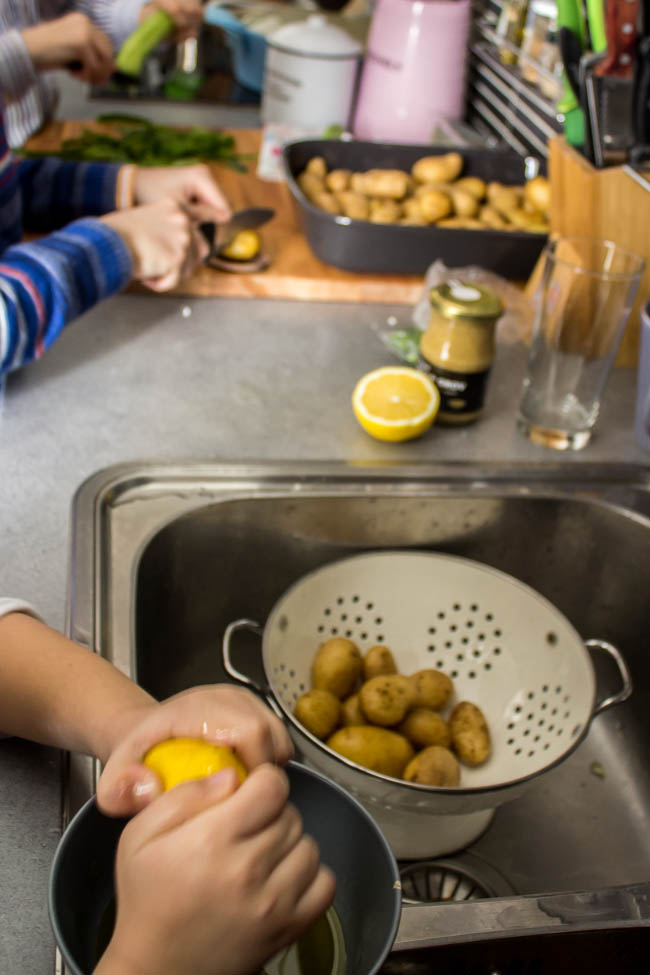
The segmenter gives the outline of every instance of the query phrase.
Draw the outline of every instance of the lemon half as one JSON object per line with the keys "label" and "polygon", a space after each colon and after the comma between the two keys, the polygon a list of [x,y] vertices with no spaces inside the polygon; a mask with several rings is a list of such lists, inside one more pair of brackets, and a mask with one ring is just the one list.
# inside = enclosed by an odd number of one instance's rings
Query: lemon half
{"label": "lemon half", "polygon": [[434,382],[424,373],[414,368],[402,366],[389,366],[376,369],[363,376],[356,385],[352,395],[353,410],[358,421],[367,432],[377,439],[394,442],[407,440],[420,436],[431,426],[438,411],[440,400],[440,394]]}
{"label": "lemon half", "polygon": [[166,791],[181,783],[189,780],[205,778],[227,767],[234,768],[241,784],[246,777],[248,771],[229,746],[213,745],[201,740],[190,738],[175,738],[166,740],[152,747],[144,756],[143,763],[157,774],[161,780]]}

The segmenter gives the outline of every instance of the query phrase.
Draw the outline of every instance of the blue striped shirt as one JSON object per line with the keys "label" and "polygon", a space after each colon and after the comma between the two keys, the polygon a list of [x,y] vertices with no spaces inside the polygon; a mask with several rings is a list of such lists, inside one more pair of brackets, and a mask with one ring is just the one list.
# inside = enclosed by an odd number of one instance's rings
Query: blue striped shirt
{"label": "blue striped shirt", "polygon": [[[114,210],[118,166],[98,163],[70,163],[51,158],[16,161],[7,146],[0,112],[0,383],[4,374],[38,357],[57,337],[68,322],[102,299],[122,289],[130,281],[132,265],[129,251],[118,233],[93,217]],[[34,242],[20,243],[24,229],[44,231],[62,228]]]}

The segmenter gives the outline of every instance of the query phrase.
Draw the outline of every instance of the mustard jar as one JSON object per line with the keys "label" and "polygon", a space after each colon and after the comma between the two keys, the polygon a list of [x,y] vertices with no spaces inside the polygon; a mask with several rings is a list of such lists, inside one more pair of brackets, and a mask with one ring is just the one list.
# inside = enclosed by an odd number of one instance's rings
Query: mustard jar
{"label": "mustard jar", "polygon": [[428,327],[420,341],[420,352],[423,366],[431,375],[439,389],[441,398],[438,420],[444,423],[462,424],[471,422],[479,416],[482,410],[487,381],[495,352],[495,326],[505,308],[499,295],[484,286],[452,279],[430,290],[431,315]]}

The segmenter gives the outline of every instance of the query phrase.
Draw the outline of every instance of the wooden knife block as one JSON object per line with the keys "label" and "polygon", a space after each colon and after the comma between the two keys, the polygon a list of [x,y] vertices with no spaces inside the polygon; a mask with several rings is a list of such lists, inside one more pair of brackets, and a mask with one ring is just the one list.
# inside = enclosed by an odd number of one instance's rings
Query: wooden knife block
{"label": "wooden knife block", "polygon": [[567,144],[564,137],[558,136],[549,141],[549,176],[551,184],[551,233],[563,236],[587,236],[610,240],[644,258],[646,265],[637,296],[615,362],[616,366],[637,366],[640,328],[640,309],[650,298],[650,182],[627,171],[625,167],[611,167],[600,170],[591,165],[581,154]]}

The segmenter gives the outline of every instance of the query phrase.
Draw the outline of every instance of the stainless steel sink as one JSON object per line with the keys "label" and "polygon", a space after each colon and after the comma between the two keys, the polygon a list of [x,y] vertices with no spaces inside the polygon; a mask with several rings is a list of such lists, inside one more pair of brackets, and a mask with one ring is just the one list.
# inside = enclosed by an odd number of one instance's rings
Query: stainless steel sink
{"label": "stainless steel sink", "polygon": [[[310,569],[347,554],[375,548],[406,547],[455,553],[495,566],[530,584],[564,612],[584,638],[596,637],[616,644],[628,661],[635,684],[631,700],[595,720],[587,739],[568,760],[546,775],[522,797],[500,808],[489,830],[456,862],[460,870],[469,860],[486,897],[405,910],[397,946],[385,972],[429,973],[446,956],[450,971],[561,972],[558,950],[543,952],[543,937],[585,938],[585,932],[599,932],[591,967],[598,973],[609,948],[620,958],[622,934],[650,954],[650,544],[650,469],[632,466],[425,465],[400,468],[293,463],[256,465],[125,465],[100,472],[83,484],[74,500],[69,609],[69,634],[104,655],[159,698],[194,684],[228,679],[221,663],[221,640],[226,624],[242,616],[263,620],[284,589]],[[93,787],[95,768],[78,758],[72,765],[68,804],[75,808]],[[490,944],[489,967],[458,968],[453,954],[458,944]],[[238,651],[244,670],[261,678],[258,642],[242,637]],[[523,934],[530,962],[532,950],[547,966],[524,968],[515,949]],[[605,665],[597,675],[603,690],[615,685],[616,677]]]}

